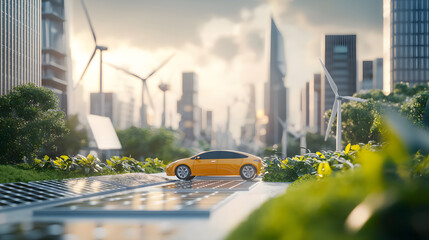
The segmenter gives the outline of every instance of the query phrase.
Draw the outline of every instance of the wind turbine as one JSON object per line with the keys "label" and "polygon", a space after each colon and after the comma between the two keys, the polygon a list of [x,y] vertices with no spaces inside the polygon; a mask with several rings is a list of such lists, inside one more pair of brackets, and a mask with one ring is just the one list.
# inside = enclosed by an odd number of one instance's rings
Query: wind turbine
{"label": "wind turbine", "polygon": [[296,139],[300,139],[300,154],[303,155],[306,153],[307,146],[306,137],[307,132],[311,129],[308,127],[304,127],[304,128],[297,132],[290,132],[294,137]]}
{"label": "wind turbine", "polygon": [[141,126],[142,128],[147,127],[147,121],[145,105],[144,94],[145,90],[148,96],[150,104],[152,109],[154,109],[154,107],[152,99],[150,95],[149,90],[146,83],[149,78],[150,78],[166,64],[174,55],[173,53],[170,57],[169,57],[148,75],[146,77],[142,77],[127,70],[110,63],[105,63],[115,69],[123,72],[138,79],[142,80],[142,97],[141,118]]}
{"label": "wind turbine", "polygon": [[163,93],[163,107],[162,120],[161,127],[164,128],[166,127],[166,92],[170,89],[170,85],[166,83],[160,83],[158,87]]}
{"label": "wind turbine", "polygon": [[335,95],[335,99],[334,102],[330,119],[327,128],[325,136],[325,142],[327,139],[333,122],[336,116],[337,115],[338,115],[337,120],[336,143],[336,151],[340,151],[342,149],[341,144],[341,131],[342,127],[341,112],[341,104],[342,100],[348,100],[360,102],[366,102],[366,100],[359,98],[348,96],[340,96],[338,93],[338,89],[335,83],[330,74],[323,63],[321,59],[319,59],[322,66],[325,72],[328,81],[331,88]]}
{"label": "wind turbine", "polygon": [[87,70],[97,51],[98,49],[100,52],[100,69],[99,78],[100,84],[99,82],[100,103],[100,115],[103,116],[105,115],[104,112],[105,111],[104,106],[104,97],[102,87],[103,89],[102,79],[103,53],[104,50],[105,52],[108,48],[106,46],[98,45],[96,35],[91,21],[89,15],[87,8],[85,4],[84,0],[81,0],[81,4],[85,13],[87,20],[91,30],[95,45],[94,51],[93,52],[81,76],[79,80],[75,86],[73,87],[75,88],[79,85],[83,78]]}

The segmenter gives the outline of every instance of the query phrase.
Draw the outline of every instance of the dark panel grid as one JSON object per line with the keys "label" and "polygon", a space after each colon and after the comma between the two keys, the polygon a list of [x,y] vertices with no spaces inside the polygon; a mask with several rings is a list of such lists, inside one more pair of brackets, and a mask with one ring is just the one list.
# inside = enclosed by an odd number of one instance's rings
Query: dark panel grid
{"label": "dark panel grid", "polygon": [[165,192],[159,191],[136,191],[132,192],[128,191],[107,196],[92,197],[92,198],[78,202],[64,204],[50,208],[38,210],[34,212],[35,216],[71,216],[82,217],[86,216],[93,217],[141,217],[157,215],[158,216],[185,216],[189,215],[196,216],[209,216],[210,212],[221,204],[225,200],[233,194],[233,192],[204,192],[190,191],[186,192],[170,191]]}
{"label": "dark panel grid", "polygon": [[13,207],[22,206],[38,203],[55,199],[60,199],[72,197],[78,196],[74,193],[70,192],[69,193],[47,189],[42,186],[37,186],[31,185],[27,183],[22,183],[18,182],[16,183],[12,183],[0,184],[0,210]]}
{"label": "dark panel grid", "polygon": [[164,185],[158,187],[168,191],[170,190],[175,191],[179,191],[183,190],[187,191],[191,190],[206,191],[248,191],[258,183],[257,181],[252,181],[230,180],[196,180],[192,181],[182,181],[174,183]]}
{"label": "dark panel grid", "polygon": [[51,190],[63,192],[70,192],[75,193],[81,195],[88,195],[115,190],[125,189],[125,187],[119,186],[112,184],[108,183],[87,178],[80,179],[75,179],[57,180],[37,181],[28,183],[34,186],[41,186],[44,188]]}

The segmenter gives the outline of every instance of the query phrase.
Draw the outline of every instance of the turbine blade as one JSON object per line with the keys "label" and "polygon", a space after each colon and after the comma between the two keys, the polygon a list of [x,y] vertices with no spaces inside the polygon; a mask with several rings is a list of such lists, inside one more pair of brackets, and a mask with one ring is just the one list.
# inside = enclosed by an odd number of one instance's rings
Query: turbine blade
{"label": "turbine blade", "polygon": [[86,72],[89,67],[90,64],[96,53],[97,49],[98,48],[95,48],[85,68],[81,75],[81,76],[79,80],[74,87],[74,88],[79,85],[83,78]]}
{"label": "turbine blade", "polygon": [[148,97],[150,104],[151,107],[154,112],[155,110],[155,108],[153,103],[152,98],[149,91],[148,87],[145,80],[143,80],[144,87]]}
{"label": "turbine blade", "polygon": [[95,44],[97,45],[97,42],[95,32],[91,21],[90,18],[87,8],[85,4],[84,0],[81,0],[81,4],[83,8],[88,22],[92,33]]}
{"label": "turbine blade", "polygon": [[125,69],[115,65],[111,63],[105,62],[107,65],[115,69],[123,72],[127,74],[137,78],[144,81],[144,79],[136,74],[133,73]]}
{"label": "turbine blade", "polygon": [[355,97],[347,96],[343,96],[340,98],[353,101],[362,102],[366,102],[367,100]]}
{"label": "turbine blade", "polygon": [[331,87],[331,88],[336,96],[338,96],[338,89],[335,83],[330,74],[323,63],[321,59],[319,59],[322,66],[324,70],[327,77],[327,79]]}
{"label": "turbine blade", "polygon": [[338,103],[336,99],[334,102],[331,115],[328,126],[326,130],[325,137],[325,141],[327,140],[331,129],[332,125],[337,113]]}
{"label": "turbine blade", "polygon": [[277,119],[283,128],[285,128],[286,124],[281,118],[277,116]]}
{"label": "turbine blade", "polygon": [[148,79],[158,71],[167,63],[168,63],[175,54],[172,54],[154,70],[144,79],[146,80]]}

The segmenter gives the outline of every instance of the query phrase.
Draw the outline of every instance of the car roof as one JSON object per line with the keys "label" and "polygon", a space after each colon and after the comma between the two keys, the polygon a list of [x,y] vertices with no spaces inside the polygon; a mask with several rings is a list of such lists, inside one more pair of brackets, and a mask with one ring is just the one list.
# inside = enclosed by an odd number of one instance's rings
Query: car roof
{"label": "car roof", "polygon": [[253,156],[253,154],[251,154],[247,153],[234,150],[209,150],[211,151],[207,151],[201,152],[197,154],[195,154],[195,156],[198,155],[205,153],[212,152],[231,152],[235,153],[242,154],[249,156]]}

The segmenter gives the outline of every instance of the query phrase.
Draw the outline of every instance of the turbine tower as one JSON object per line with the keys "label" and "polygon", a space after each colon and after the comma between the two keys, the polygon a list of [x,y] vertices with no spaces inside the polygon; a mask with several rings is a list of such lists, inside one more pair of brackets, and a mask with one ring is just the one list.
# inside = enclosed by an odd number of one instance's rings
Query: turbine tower
{"label": "turbine tower", "polygon": [[73,87],[75,88],[79,85],[83,78],[97,51],[98,49],[100,53],[100,64],[99,83],[100,103],[100,115],[103,116],[105,115],[104,110],[105,112],[104,105],[104,96],[103,91],[102,76],[103,56],[103,51],[105,51],[108,49],[106,46],[98,45],[96,35],[86,6],[84,0],[81,0],[81,4],[85,13],[88,23],[90,27],[93,38],[95,44],[95,48],[79,80],[75,86]]}
{"label": "turbine tower", "polygon": [[170,88],[169,84],[163,83],[162,83],[158,86],[161,91],[163,91],[163,107],[162,120],[161,127],[164,128],[166,127],[166,93]]}
{"label": "turbine tower", "polygon": [[325,135],[325,142],[327,139],[333,122],[336,116],[337,115],[338,115],[337,120],[336,143],[336,151],[340,151],[342,149],[341,144],[341,131],[342,127],[341,112],[341,106],[342,100],[348,100],[360,102],[366,102],[366,100],[359,98],[348,96],[340,96],[338,93],[338,89],[335,83],[330,74],[323,63],[321,59],[319,59],[322,66],[325,72],[328,81],[331,88],[335,95],[335,98],[333,106],[331,115]]}
{"label": "turbine tower", "polygon": [[170,57],[169,57],[148,75],[146,77],[142,77],[127,70],[110,63],[105,63],[108,65],[117,70],[121,71],[142,81],[142,92],[141,96],[142,96],[141,117],[141,126],[142,128],[147,127],[147,122],[146,107],[144,97],[145,90],[148,97],[151,107],[154,111],[154,107],[152,99],[150,95],[149,90],[147,86],[147,80],[150,78],[166,64],[174,55],[173,53]]}

